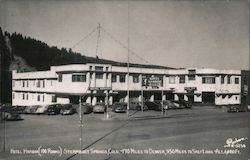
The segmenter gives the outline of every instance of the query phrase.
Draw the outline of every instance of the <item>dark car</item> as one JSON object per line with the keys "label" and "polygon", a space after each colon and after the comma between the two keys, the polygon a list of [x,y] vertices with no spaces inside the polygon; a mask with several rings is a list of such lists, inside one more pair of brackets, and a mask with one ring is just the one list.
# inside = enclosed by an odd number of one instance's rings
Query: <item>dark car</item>
{"label": "dark car", "polygon": [[0,112],[1,116],[0,114],[1,122],[2,120],[9,121],[14,121],[23,120],[20,115],[14,107],[1,107]]}
{"label": "dark car", "polygon": [[112,106],[112,111],[118,113],[125,113],[127,109],[127,104],[124,102],[115,102]]}
{"label": "dark car", "polygon": [[179,108],[191,108],[192,107],[192,103],[183,99],[179,99],[181,100],[171,100],[172,102],[178,104]]}
{"label": "dark car", "polygon": [[26,107],[27,106],[16,106],[12,107],[15,108],[19,114],[25,113],[24,112],[24,111]]}
{"label": "dark car", "polygon": [[175,103],[169,100],[163,100],[163,108],[164,110],[175,109],[179,109],[180,108],[178,103]]}
{"label": "dark car", "polygon": [[61,109],[60,114],[63,115],[72,115],[76,113],[77,112],[75,106],[74,108],[73,104],[65,104],[61,106]]}
{"label": "dark car", "polygon": [[93,113],[103,113],[107,111],[107,108],[105,104],[106,103],[98,102],[94,105],[93,109]]}
{"label": "dark car", "polygon": [[159,101],[155,101],[151,102],[152,101],[146,101],[145,103],[149,110],[161,111],[162,109],[162,104],[161,106],[162,101],[160,99]]}
{"label": "dark car", "polygon": [[61,105],[59,104],[51,104],[53,105],[49,105],[47,109],[47,114],[50,115],[55,115],[60,114],[61,109]]}
{"label": "dark car", "polygon": [[240,105],[232,105],[228,108],[227,112],[246,112],[246,108],[244,106]]}

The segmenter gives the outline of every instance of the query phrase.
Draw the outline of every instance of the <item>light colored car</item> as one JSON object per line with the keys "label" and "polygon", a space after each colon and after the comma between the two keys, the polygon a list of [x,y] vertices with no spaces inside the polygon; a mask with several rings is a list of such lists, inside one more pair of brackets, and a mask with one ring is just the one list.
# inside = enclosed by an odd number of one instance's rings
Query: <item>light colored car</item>
{"label": "light colored car", "polygon": [[93,111],[95,113],[102,113],[106,112],[107,108],[104,103],[100,102],[97,102],[95,106],[94,104]]}
{"label": "light colored car", "polygon": [[35,114],[45,114],[46,113],[48,109],[48,105],[42,105],[44,106],[39,106],[35,112]]}

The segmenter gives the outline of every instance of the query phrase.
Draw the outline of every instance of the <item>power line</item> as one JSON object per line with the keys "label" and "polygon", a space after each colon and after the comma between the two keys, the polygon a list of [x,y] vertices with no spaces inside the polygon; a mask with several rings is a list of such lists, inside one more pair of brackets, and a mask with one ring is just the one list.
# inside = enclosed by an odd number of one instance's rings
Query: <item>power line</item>
{"label": "power line", "polygon": [[114,41],[124,48],[126,50],[130,49],[129,50],[129,52],[135,56],[139,59],[149,64],[152,64],[150,62],[143,58],[133,51],[126,46],[121,42],[112,36],[107,30],[102,27],[101,28],[104,32],[105,33]]}
{"label": "power line", "polygon": [[83,41],[85,40],[91,35],[98,29],[99,29],[99,26],[94,29],[88,34],[76,43],[71,47],[72,49],[76,47],[78,45]]}

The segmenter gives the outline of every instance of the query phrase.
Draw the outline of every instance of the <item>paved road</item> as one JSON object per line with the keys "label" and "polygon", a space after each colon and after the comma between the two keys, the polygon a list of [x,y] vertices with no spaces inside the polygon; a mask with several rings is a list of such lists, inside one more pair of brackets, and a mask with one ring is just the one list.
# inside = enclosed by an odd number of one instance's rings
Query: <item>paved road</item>
{"label": "paved road", "polygon": [[[242,140],[237,147],[225,148],[227,138],[244,138],[249,137],[249,113],[228,113],[223,109],[211,107],[194,107],[193,109],[171,110],[165,116],[161,116],[160,112],[156,112],[152,111],[143,113],[139,112],[132,115],[128,122],[125,114],[111,114],[112,120],[106,120],[105,116],[101,114],[96,115],[92,114],[84,116],[83,139],[83,148],[88,147],[82,154],[82,159],[96,160],[111,159],[180,159],[190,160],[197,159],[217,159],[244,160],[249,158],[249,140]],[[16,122],[6,122],[6,147],[7,153],[0,152],[0,158],[5,159],[65,159],[73,157],[69,159],[80,159],[80,154],[75,155],[70,153],[79,151],[79,135],[78,116],[76,115],[70,116],[22,115],[25,120]],[[32,154],[23,153],[25,148],[27,152],[38,148],[41,147],[43,153],[41,157],[36,153]],[[61,156],[57,151],[61,148],[64,153]],[[0,130],[2,134],[4,124],[0,124]],[[12,153],[18,150],[22,151],[22,154]],[[108,150],[110,154],[107,154]]]}

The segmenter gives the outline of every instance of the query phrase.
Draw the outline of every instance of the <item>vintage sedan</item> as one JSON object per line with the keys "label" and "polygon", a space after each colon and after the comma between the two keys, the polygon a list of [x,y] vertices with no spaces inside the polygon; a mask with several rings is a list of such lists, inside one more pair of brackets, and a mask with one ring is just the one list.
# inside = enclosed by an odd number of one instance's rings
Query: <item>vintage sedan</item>
{"label": "vintage sedan", "polygon": [[107,108],[105,104],[106,103],[98,102],[97,101],[96,105],[94,105],[93,109],[93,113],[103,113],[107,111]]}
{"label": "vintage sedan", "polygon": [[112,106],[112,111],[118,113],[125,113],[127,109],[127,103],[123,102],[115,102]]}

